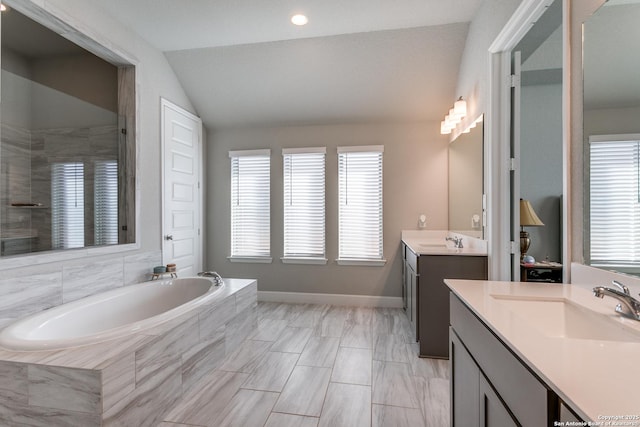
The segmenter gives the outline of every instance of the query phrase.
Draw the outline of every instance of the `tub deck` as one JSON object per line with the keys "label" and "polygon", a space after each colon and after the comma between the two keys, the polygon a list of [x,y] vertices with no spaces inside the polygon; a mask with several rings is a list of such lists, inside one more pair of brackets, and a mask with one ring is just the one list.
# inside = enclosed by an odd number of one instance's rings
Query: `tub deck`
{"label": "tub deck", "polygon": [[85,346],[67,349],[27,352],[0,350],[0,425],[13,425],[22,422],[32,426],[129,426],[155,426],[166,411],[206,373],[213,369],[247,337],[256,327],[257,282],[249,279],[225,279],[225,286],[212,301],[176,318],[127,337]]}

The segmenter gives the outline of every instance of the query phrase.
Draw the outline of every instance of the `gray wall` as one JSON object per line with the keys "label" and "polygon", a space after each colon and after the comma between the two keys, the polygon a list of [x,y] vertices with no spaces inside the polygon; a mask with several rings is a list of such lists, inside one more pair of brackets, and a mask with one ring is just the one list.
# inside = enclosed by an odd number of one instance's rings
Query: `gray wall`
{"label": "gray wall", "polygon": [[[473,120],[481,114],[487,114],[489,110],[490,57],[488,49],[521,2],[521,0],[485,0],[481,4],[469,28],[459,74],[456,96],[462,96],[467,100],[468,116]],[[488,116],[486,120],[492,120]]]}
{"label": "gray wall", "polygon": [[562,131],[562,87],[559,83],[552,85],[522,86],[521,123],[521,188],[520,193],[522,198],[530,201],[536,213],[545,225],[541,227],[526,227],[532,241],[528,254],[533,256],[538,261],[543,260],[547,257],[552,261],[561,261],[561,198],[563,190]]}
{"label": "gray wall", "polygon": [[[216,270],[227,277],[258,278],[259,291],[303,292],[401,297],[401,265],[400,242],[402,229],[416,229],[420,213],[427,215],[427,229],[447,229],[447,137],[439,134],[439,123],[417,123],[413,124],[368,124],[259,128],[213,131],[208,136],[206,176],[207,186],[207,257],[204,268]],[[337,162],[336,147],[344,145],[380,145],[385,147],[383,159],[384,237],[384,255],[387,261],[385,267],[338,266],[335,261],[337,257]],[[282,148],[327,146],[326,175],[326,246],[329,263],[325,265],[302,265],[284,264],[280,261],[283,246],[282,171]],[[232,263],[228,261],[230,242],[230,173],[229,150],[254,149],[271,148],[271,238],[272,264]]]}
{"label": "gray wall", "polygon": [[[140,250],[105,255],[85,256],[76,260],[60,261],[53,258],[51,263],[3,270],[0,282],[0,322],[57,305],[63,302],[107,289],[144,280],[147,272],[161,261],[161,225],[160,98],[164,97],[193,112],[194,109],[163,54],[136,35],[133,31],[81,0],[24,0],[31,4],[43,5],[49,11],[92,37],[100,43],[125,54],[137,63],[138,140],[139,148],[138,186],[140,195],[139,216],[144,222],[140,230]],[[16,265],[22,264],[17,260]]]}

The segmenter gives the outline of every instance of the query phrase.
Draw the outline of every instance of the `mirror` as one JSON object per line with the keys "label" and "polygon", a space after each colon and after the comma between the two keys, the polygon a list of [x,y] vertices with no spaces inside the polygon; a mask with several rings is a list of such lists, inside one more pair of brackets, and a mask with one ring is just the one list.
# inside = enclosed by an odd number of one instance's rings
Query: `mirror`
{"label": "mirror", "polygon": [[448,152],[449,158],[449,230],[473,237],[483,238],[483,211],[482,207],[483,185],[483,116],[479,117],[475,126],[467,133],[461,133],[449,146]]}
{"label": "mirror", "polygon": [[586,264],[628,273],[640,274],[640,123],[640,77],[637,51],[640,38],[640,2],[628,0],[610,0],[601,7],[583,24],[583,86],[584,184],[584,256]]}
{"label": "mirror", "polygon": [[[0,200],[0,256],[4,257],[48,251],[133,243],[135,239],[135,127],[132,65],[124,63],[115,64],[103,59],[107,51],[91,52],[37,22],[18,10],[9,2],[9,8],[1,13],[1,57]],[[44,11],[33,14],[41,21],[48,17]],[[65,25],[55,21],[57,28]],[[66,34],[66,29],[58,30]]]}

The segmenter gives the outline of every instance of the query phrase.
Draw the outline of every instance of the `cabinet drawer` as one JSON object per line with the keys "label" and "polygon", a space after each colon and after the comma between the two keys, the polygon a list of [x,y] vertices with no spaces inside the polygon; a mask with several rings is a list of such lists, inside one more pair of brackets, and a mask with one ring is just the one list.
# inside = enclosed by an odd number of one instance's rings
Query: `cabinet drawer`
{"label": "cabinet drawer", "polygon": [[406,248],[405,257],[407,265],[412,268],[414,272],[417,272],[417,262],[418,256],[414,253],[407,247]]}
{"label": "cabinet drawer", "polygon": [[555,400],[551,399],[551,393],[511,352],[452,292],[450,298],[450,312],[451,326],[485,375],[489,380],[498,394],[521,424],[525,427],[535,427],[548,425],[547,413],[556,413],[550,406]]}

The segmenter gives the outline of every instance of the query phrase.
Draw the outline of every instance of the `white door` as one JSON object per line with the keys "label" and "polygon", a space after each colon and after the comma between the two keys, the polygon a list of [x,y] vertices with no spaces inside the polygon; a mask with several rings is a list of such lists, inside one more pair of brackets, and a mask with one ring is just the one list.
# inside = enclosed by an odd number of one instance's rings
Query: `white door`
{"label": "white door", "polygon": [[201,119],[166,100],[161,99],[162,125],[163,203],[163,264],[176,263],[179,277],[193,276],[202,271],[201,214],[201,196],[200,183],[202,155],[202,124]]}

